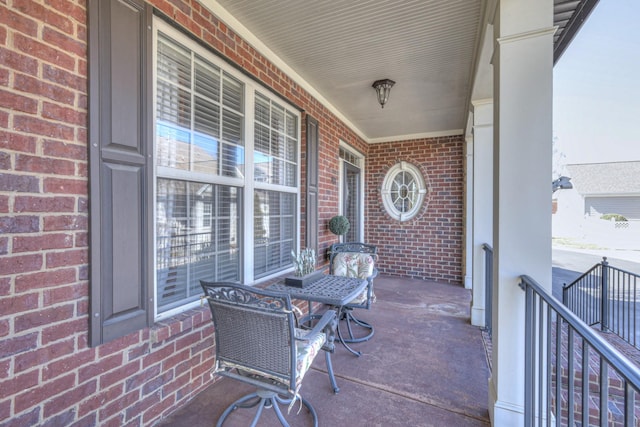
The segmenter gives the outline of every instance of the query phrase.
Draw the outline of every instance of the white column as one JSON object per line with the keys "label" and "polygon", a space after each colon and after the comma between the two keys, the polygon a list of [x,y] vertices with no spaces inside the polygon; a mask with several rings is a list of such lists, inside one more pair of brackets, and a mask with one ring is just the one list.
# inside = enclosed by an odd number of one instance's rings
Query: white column
{"label": "white column", "polygon": [[474,188],[473,207],[473,277],[474,281],[471,314],[471,321],[474,326],[486,326],[485,317],[485,299],[486,287],[492,285],[485,283],[485,256],[482,245],[486,243],[493,246],[493,101],[489,99],[472,102],[474,112],[473,139],[474,147],[473,170],[473,184]]}
{"label": "white column", "polygon": [[[466,145],[465,154],[465,207],[465,253],[464,272],[464,285],[466,289],[473,289],[473,184],[473,137],[472,132],[468,132],[465,138]],[[474,115],[471,112],[471,117]]]}
{"label": "white column", "polygon": [[524,329],[525,295],[518,285],[520,275],[527,274],[551,290],[551,193],[550,189],[552,154],[552,79],[553,55],[552,0],[523,1],[519,0],[499,0],[494,21],[496,48],[493,60],[494,72],[494,228],[493,347],[493,370],[489,385],[490,414],[494,426],[519,426],[524,424]]}

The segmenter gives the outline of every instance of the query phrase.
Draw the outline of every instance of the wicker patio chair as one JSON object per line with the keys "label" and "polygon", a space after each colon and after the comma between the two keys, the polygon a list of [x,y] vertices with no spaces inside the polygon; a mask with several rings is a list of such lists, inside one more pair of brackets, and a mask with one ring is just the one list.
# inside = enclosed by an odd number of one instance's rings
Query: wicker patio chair
{"label": "wicker patio chair", "polygon": [[[332,344],[335,336],[336,314],[333,310],[327,311],[311,331],[296,328],[296,320],[289,295],[284,293],[269,291],[232,283],[200,281],[210,308],[215,330],[216,363],[211,375],[219,375],[253,385],[258,390],[240,398],[227,407],[217,422],[217,426],[221,426],[228,416],[236,409],[258,407],[251,426],[256,426],[264,408],[272,408],[283,426],[289,426],[278,404],[288,405],[290,409],[298,399],[307,408],[313,417],[314,426],[318,425],[317,414],[310,402],[300,396],[301,383],[315,356],[327,343]],[[331,384],[336,384],[328,350],[325,354]]]}
{"label": "wicker patio chair", "polygon": [[[364,292],[343,307],[340,323],[345,322],[349,337],[342,336],[343,341],[350,343],[362,342],[370,339],[375,334],[373,325],[354,316],[353,309],[369,309],[376,298],[373,288],[373,279],[379,274],[375,264],[378,258],[376,246],[357,242],[349,243],[342,243],[332,244],[330,248],[330,274],[351,277],[356,277],[368,280],[368,285]],[[366,335],[358,337],[354,336],[352,324],[358,325],[366,330]]]}

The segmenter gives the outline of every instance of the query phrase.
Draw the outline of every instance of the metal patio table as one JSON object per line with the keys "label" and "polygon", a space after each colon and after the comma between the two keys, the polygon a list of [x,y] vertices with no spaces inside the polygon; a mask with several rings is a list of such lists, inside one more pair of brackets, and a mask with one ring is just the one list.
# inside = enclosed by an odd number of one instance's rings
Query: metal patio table
{"label": "metal patio table", "polygon": [[[329,305],[337,310],[339,320],[343,310],[343,307],[364,291],[368,283],[366,279],[330,275],[326,274],[316,281],[306,285],[303,288],[287,285],[283,282],[278,282],[267,287],[270,290],[285,292],[289,294],[292,299],[304,300],[308,302],[309,311],[309,315],[300,321],[303,324],[314,319],[316,315],[312,311],[312,303],[316,302]],[[359,357],[361,353],[352,349],[348,345],[343,339],[340,332],[340,328],[337,328],[338,341],[349,351]]]}

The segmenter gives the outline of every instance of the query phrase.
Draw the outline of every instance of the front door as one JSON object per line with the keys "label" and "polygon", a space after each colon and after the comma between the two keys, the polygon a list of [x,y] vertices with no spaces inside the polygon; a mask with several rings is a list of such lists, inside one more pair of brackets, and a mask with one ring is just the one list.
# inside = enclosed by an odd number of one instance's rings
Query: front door
{"label": "front door", "polygon": [[350,229],[344,237],[344,242],[362,242],[361,229],[362,211],[360,203],[361,197],[361,170],[356,166],[343,160],[343,176],[342,199],[342,209],[343,215],[350,221]]}

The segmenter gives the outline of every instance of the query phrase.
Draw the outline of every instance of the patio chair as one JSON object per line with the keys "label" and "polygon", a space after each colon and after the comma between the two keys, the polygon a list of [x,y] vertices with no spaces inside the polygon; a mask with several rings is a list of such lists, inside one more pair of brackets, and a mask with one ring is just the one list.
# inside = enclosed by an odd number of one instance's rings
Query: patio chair
{"label": "patio chair", "polygon": [[[377,246],[356,242],[342,243],[332,244],[330,248],[330,274],[351,277],[356,277],[368,280],[368,286],[362,293],[343,308],[340,321],[344,321],[347,327],[348,337],[341,336],[344,342],[355,343],[369,340],[375,334],[373,325],[354,316],[353,309],[369,309],[376,298],[373,288],[373,280],[379,272],[375,266],[377,259]],[[356,324],[368,331],[364,336],[356,337],[353,332],[352,324]]]}
{"label": "patio chair", "polygon": [[[240,398],[227,407],[217,422],[219,427],[235,409],[257,407],[252,426],[256,425],[264,409],[272,408],[283,426],[288,425],[278,404],[289,405],[290,410],[298,400],[311,412],[314,427],[318,425],[316,412],[310,403],[299,395],[303,377],[310,367],[314,358],[320,349],[327,344],[333,345],[336,323],[336,312],[328,309],[311,331],[297,328],[293,308],[288,294],[264,290],[233,283],[200,281],[210,308],[215,330],[215,341],[216,361],[212,375],[218,375],[253,385],[258,390]],[[337,389],[328,350],[325,356],[332,386]]]}

